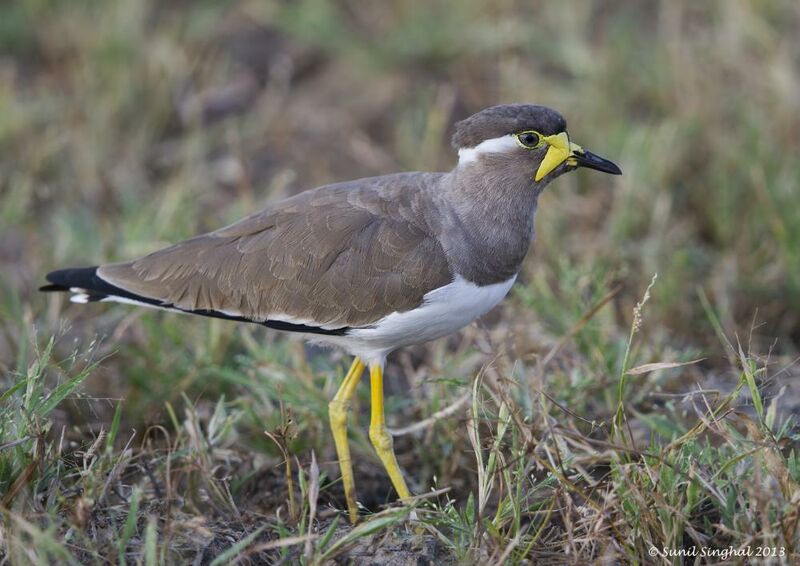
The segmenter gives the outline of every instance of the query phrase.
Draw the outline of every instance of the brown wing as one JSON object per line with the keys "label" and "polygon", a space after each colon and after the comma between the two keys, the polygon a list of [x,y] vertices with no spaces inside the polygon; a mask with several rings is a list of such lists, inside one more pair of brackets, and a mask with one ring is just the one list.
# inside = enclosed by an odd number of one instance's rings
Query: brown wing
{"label": "brown wing", "polygon": [[225,228],[181,242],[137,260],[99,267],[97,273],[102,279],[129,292],[189,311],[213,311],[260,322],[279,319],[325,328],[356,327],[370,324],[392,312],[417,308],[426,292],[449,283],[453,277],[438,241],[425,231],[414,212],[416,197],[413,183],[386,191],[387,178],[377,178],[378,190],[362,182],[333,185],[299,194]]}

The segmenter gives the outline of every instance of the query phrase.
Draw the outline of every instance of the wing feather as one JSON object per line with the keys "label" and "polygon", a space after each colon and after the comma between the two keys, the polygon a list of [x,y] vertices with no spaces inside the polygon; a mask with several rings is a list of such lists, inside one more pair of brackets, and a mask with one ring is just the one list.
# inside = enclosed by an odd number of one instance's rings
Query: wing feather
{"label": "wing feather", "polygon": [[417,308],[427,292],[447,284],[454,278],[440,244],[425,225],[420,211],[419,182],[403,175],[329,186],[297,195],[220,230],[193,238],[132,261],[101,266],[97,274],[108,282],[127,291],[190,311],[218,311],[257,321],[286,318],[313,323],[325,328],[366,326],[393,312]]}

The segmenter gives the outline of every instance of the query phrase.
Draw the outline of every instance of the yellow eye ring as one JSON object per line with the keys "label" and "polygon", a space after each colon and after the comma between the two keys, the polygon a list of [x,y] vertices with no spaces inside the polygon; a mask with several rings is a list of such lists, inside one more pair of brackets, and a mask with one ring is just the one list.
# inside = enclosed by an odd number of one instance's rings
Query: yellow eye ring
{"label": "yellow eye ring", "polygon": [[542,135],[535,131],[531,130],[529,131],[525,131],[514,134],[515,139],[521,147],[532,150],[541,147],[545,142]]}

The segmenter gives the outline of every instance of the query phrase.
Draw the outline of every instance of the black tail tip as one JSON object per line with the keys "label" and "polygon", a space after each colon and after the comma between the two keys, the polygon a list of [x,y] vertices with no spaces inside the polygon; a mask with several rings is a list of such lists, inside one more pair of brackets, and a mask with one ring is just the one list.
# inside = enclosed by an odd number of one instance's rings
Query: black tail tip
{"label": "black tail tip", "polygon": [[92,289],[94,277],[97,270],[97,266],[89,267],[69,268],[52,271],[45,276],[46,280],[51,284],[41,286],[38,291],[47,292],[63,292],[68,291],[72,288],[81,288]]}

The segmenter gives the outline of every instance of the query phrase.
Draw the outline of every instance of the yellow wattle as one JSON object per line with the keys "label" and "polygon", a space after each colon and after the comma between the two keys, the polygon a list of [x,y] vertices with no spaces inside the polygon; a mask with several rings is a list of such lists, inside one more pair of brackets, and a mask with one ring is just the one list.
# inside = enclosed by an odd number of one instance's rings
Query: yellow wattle
{"label": "yellow wattle", "polygon": [[539,181],[571,156],[571,152],[570,141],[565,131],[560,133],[542,138],[549,146],[544,158],[536,172],[535,177],[535,181]]}

